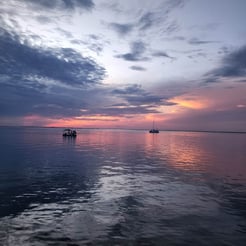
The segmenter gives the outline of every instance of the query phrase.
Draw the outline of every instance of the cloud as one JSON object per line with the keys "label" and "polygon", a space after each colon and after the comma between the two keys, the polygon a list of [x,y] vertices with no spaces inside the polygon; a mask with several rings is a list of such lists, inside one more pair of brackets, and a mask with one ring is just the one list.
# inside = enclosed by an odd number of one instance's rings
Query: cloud
{"label": "cloud", "polygon": [[121,2],[109,1],[104,1],[100,6],[101,8],[115,12],[117,14],[121,14],[122,12],[123,11],[121,6],[120,5]]}
{"label": "cloud", "polygon": [[152,8],[152,11],[148,11],[141,15],[141,16],[138,21],[135,25],[139,30],[141,35],[143,31],[145,31],[151,28],[153,32],[154,30],[160,34],[158,35],[166,34],[164,35],[169,35],[173,33],[178,31],[180,27],[177,21],[171,18],[171,14],[174,10],[182,8],[184,6],[185,2],[184,0],[172,0],[170,1],[160,2],[158,7],[156,8]]}
{"label": "cloud", "polygon": [[39,115],[52,118],[73,117],[77,116],[81,114],[81,108],[86,108],[91,101],[94,95],[87,89],[94,88],[99,85],[105,76],[105,69],[97,64],[95,61],[90,58],[84,57],[79,53],[72,49],[66,48],[52,49],[33,46],[22,37],[13,32],[9,32],[0,28],[0,113],[2,117],[14,116]]}
{"label": "cloud", "polygon": [[218,82],[219,78],[228,77],[242,77],[246,76],[246,46],[244,46],[230,53],[226,53],[226,54],[222,60],[221,65],[217,68],[214,69],[206,74],[205,73],[205,78],[204,82]]}
{"label": "cloud", "polygon": [[169,0],[165,2],[165,4],[167,7],[167,11],[170,12],[174,10],[175,9],[179,8],[183,8],[185,4],[187,1],[188,0]]}
{"label": "cloud", "polygon": [[220,25],[220,23],[214,22],[210,22],[212,23],[208,23],[201,25],[202,24],[197,25],[193,25],[189,28],[192,30],[196,30],[195,31],[197,30],[210,31],[215,31]]}
{"label": "cloud", "polygon": [[70,39],[71,44],[74,44],[80,46],[84,46],[89,50],[94,52],[98,55],[103,51],[104,47],[110,44],[110,41],[106,40],[102,37],[98,35],[90,34],[92,35],[86,35],[82,37],[84,38],[78,39]]}
{"label": "cloud", "polygon": [[112,90],[113,95],[114,94],[126,95],[131,94],[139,94],[144,92],[144,91],[141,86],[137,84],[132,84],[134,85],[129,85],[122,89],[117,89],[119,88]]}
{"label": "cloud", "polygon": [[134,26],[133,24],[127,23],[129,24],[125,24],[115,23],[113,22],[109,24],[109,28],[110,27],[114,30],[120,35],[123,36],[127,34],[132,31],[132,30]]}
{"label": "cloud", "polygon": [[174,10],[179,9],[183,7],[186,1],[182,0],[172,0],[170,1],[157,1],[153,3],[147,2],[142,4],[145,7],[139,6],[136,8],[128,8],[132,4],[127,3],[119,5],[120,4],[107,4],[102,7],[106,8],[105,7],[111,11],[115,11],[119,15],[123,14],[127,17],[127,21],[122,23],[114,22],[109,23],[108,26],[114,30],[120,35],[123,36],[132,32],[133,30],[137,32],[139,36],[146,36],[146,34],[150,35],[154,35],[157,33],[161,34],[169,35],[177,31],[180,27],[177,21],[172,18],[171,14]]}
{"label": "cloud", "polygon": [[201,40],[197,38],[191,38],[188,42],[189,44],[194,45],[199,45],[213,43],[218,43],[218,41],[213,41],[205,40]]}
{"label": "cloud", "polygon": [[[129,95],[125,96],[125,99],[132,105],[144,105],[148,104],[152,106],[156,105],[162,105],[162,99],[164,99],[160,96],[148,94],[146,93],[147,94],[133,95]],[[163,103],[163,104],[167,105],[164,103]],[[169,102],[168,105],[170,105]]]}
{"label": "cloud", "polygon": [[[141,86],[135,84],[126,86],[122,88],[115,87],[110,91],[99,86],[105,75],[105,69],[90,58],[84,57],[73,49],[69,48],[45,48],[31,45],[23,36],[17,35],[14,31],[10,32],[0,28],[0,70],[1,74],[0,79],[0,103],[1,117],[20,117],[34,115],[56,119],[60,119],[68,117],[75,117],[97,115],[101,115],[127,117],[131,115],[149,113],[158,113],[157,106],[164,103],[163,98],[149,93],[143,90]],[[145,51],[145,45],[141,42],[134,42],[131,46],[132,56],[136,59],[142,59]],[[100,39],[99,36],[91,35],[90,39],[96,42]],[[125,103],[125,106],[113,106],[117,103]],[[142,69],[142,67],[133,66],[133,69]]]}
{"label": "cloud", "polygon": [[141,66],[131,66],[130,69],[137,71],[146,71],[146,68],[145,68]]}
{"label": "cloud", "polygon": [[231,49],[230,48],[226,46],[223,46],[219,49],[218,54],[226,55],[231,52]]}
{"label": "cloud", "polygon": [[48,16],[40,15],[36,17],[36,19],[39,23],[44,24],[48,24],[53,22],[52,18],[46,17]]}
{"label": "cloud", "polygon": [[128,53],[117,55],[116,54],[116,58],[120,58],[125,60],[128,61],[146,61],[150,58],[143,56],[146,50],[146,47],[144,43],[140,41],[136,41],[136,42],[131,43],[131,51]]}
{"label": "cloud", "polygon": [[[174,105],[173,103],[163,102],[161,97],[149,94],[138,85],[128,85],[121,89],[117,88],[110,91],[98,87],[91,90],[77,89],[79,90],[67,89],[61,88],[57,86],[53,86],[50,91],[43,90],[40,88],[23,87],[22,85],[17,85],[1,84],[0,97],[0,110],[1,108],[0,116],[5,117],[9,117],[31,115],[38,115],[44,117],[49,117],[53,119],[60,119],[70,117],[75,117],[80,119],[82,117],[92,117],[107,116],[128,117],[139,114],[145,114],[160,113],[157,106],[160,104],[163,105]],[[120,101],[124,100],[126,102],[118,103],[106,103],[109,101]]]}
{"label": "cloud", "polygon": [[134,106],[140,106],[145,105],[145,107],[150,108],[156,107],[161,105],[170,106],[174,105],[177,103],[168,102],[167,99],[169,99],[165,96],[154,95],[147,92],[140,86],[142,85],[134,84],[133,85],[129,85],[121,89],[113,89],[112,94],[117,96],[125,100],[129,105]]}
{"label": "cloud", "polygon": [[191,55],[186,56],[190,59],[205,58],[207,57],[207,54],[204,52],[198,52]]}
{"label": "cloud", "polygon": [[196,130],[204,130],[227,131],[245,131],[246,112],[245,108],[235,108],[233,109],[229,109],[222,111],[213,110],[205,111],[192,110],[183,114],[176,115],[176,117],[171,117],[168,120],[168,115],[164,123],[167,128],[173,129]]}
{"label": "cloud", "polygon": [[61,35],[67,39],[72,39],[73,38],[73,34],[70,32],[59,27],[56,28],[56,29]]}
{"label": "cloud", "polygon": [[90,10],[94,7],[94,4],[92,0],[51,0],[53,1],[47,0],[38,0],[40,1],[32,0],[26,0],[26,2],[30,4],[34,7],[34,6],[41,7],[48,10],[53,9],[60,9],[73,10],[78,7],[83,9]]}
{"label": "cloud", "polygon": [[91,34],[84,38],[83,39],[84,45],[90,50],[98,54],[99,54],[103,51],[104,47],[110,43],[108,40],[104,40],[104,38],[98,35],[92,34]]}
{"label": "cloud", "polygon": [[[157,107],[161,105],[170,106],[175,105],[177,103],[169,102],[162,96],[154,95],[144,90],[141,85],[135,84],[127,85],[122,87],[114,88],[108,94],[111,98],[111,100],[114,99],[113,101],[117,100],[122,102],[112,104],[108,106],[90,107],[85,113],[85,115],[96,115],[109,116],[126,117],[130,117],[139,114],[147,114],[160,113]],[[105,95],[108,93],[104,93],[104,97]]]}
{"label": "cloud", "polygon": [[47,92],[45,85],[41,86],[37,84],[35,87],[23,86],[24,81],[20,84],[13,85],[9,84],[0,84],[0,95],[1,99],[0,106],[0,116],[15,116],[36,115],[40,115],[53,118],[68,117],[77,116],[80,112],[80,108],[85,107],[86,103],[82,100],[79,100],[68,94],[71,93],[75,94],[71,89],[67,89],[68,92],[56,93],[52,90]]}
{"label": "cloud", "polygon": [[167,22],[164,26],[162,32],[163,33],[167,35],[170,35],[178,31],[180,28],[179,23],[178,25],[177,21],[173,20],[174,21]]}
{"label": "cloud", "polygon": [[153,26],[154,25],[156,20],[154,19],[156,19],[155,14],[151,12],[148,12],[146,13],[142,16],[141,17],[138,22],[139,29],[141,30],[145,30]]}
{"label": "cloud", "polygon": [[173,57],[169,56],[166,52],[162,51],[156,51],[152,53],[152,56],[155,57],[161,57],[173,59]]}
{"label": "cloud", "polygon": [[119,107],[115,106],[107,107],[100,108],[100,107],[96,109],[92,109],[87,112],[87,114],[92,115],[110,116],[125,117],[130,116],[128,115],[146,114],[159,113],[159,111],[153,108],[151,108],[147,106],[137,106],[128,105]]}
{"label": "cloud", "polygon": [[11,81],[22,81],[24,80],[33,83],[33,78],[38,78],[39,80],[46,79],[54,80],[66,85],[75,86],[84,86],[101,82],[105,75],[105,69],[96,64],[96,62],[89,58],[84,57],[71,48],[49,49],[44,49],[31,46],[25,43],[19,41],[20,37],[15,34],[11,34],[1,29],[0,42],[0,51],[1,55],[0,66],[1,75],[4,76],[9,77]]}
{"label": "cloud", "polygon": [[183,36],[172,36],[174,37],[166,38],[166,40],[171,41],[184,41],[187,39]]}
{"label": "cloud", "polygon": [[79,87],[74,88],[72,87],[64,87],[59,84],[50,84],[50,80],[47,84],[40,84],[35,81],[21,81],[19,82],[13,81],[13,83],[0,82],[0,117],[21,117],[33,115],[56,119],[71,118],[83,115],[91,115],[95,111],[100,109],[105,104],[109,104],[112,100],[108,99],[108,90],[101,85],[94,85],[89,88]]}

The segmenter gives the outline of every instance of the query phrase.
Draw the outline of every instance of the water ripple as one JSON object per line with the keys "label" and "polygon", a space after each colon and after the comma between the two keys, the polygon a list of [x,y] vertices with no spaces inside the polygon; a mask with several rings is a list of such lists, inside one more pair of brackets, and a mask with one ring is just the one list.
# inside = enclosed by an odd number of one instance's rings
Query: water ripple
{"label": "water ripple", "polygon": [[2,133],[3,139],[0,148],[4,150],[0,167],[0,240],[3,245],[114,245],[163,245],[163,241],[167,245],[243,245],[246,240],[246,172],[245,166],[246,160],[244,152],[246,140],[241,134],[230,135],[230,142],[226,134],[163,132],[156,136],[140,131],[117,131],[79,130],[77,139],[61,138],[60,129],[18,128],[6,128]]}

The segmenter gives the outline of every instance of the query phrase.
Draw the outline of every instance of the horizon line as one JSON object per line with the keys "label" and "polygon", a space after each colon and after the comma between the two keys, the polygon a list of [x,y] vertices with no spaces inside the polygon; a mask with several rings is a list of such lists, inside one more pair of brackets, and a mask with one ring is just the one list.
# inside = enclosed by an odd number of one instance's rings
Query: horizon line
{"label": "horizon line", "polygon": [[[59,129],[68,128],[78,129],[101,130],[123,130],[142,131],[149,131],[149,129],[145,129],[129,128],[115,128],[111,127],[106,128],[98,127],[73,127],[49,126],[22,126],[18,125],[14,126],[15,125],[10,126],[4,125],[0,125],[0,127],[17,127],[42,128],[61,128]],[[163,131],[163,132],[167,131],[182,132],[199,132],[216,133],[239,133],[246,134],[246,131],[232,130],[207,130],[183,129],[158,129],[159,131]]]}

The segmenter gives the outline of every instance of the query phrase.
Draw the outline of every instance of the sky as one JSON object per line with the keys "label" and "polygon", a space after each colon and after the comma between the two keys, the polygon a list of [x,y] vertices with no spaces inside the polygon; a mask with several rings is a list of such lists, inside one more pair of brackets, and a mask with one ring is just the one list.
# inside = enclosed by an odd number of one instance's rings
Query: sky
{"label": "sky", "polygon": [[228,131],[246,131],[246,0],[135,0],[38,0],[9,0],[1,2],[0,9],[0,125],[23,126],[68,127],[150,129],[154,120],[156,127],[162,130],[205,130]]}

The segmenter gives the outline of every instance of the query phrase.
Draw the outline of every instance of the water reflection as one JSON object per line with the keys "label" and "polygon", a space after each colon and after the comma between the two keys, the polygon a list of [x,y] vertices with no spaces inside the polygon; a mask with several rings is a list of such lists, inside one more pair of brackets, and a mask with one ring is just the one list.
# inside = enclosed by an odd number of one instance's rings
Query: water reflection
{"label": "water reflection", "polygon": [[246,166],[241,163],[246,163],[246,156],[243,149],[246,148],[246,139],[245,134],[229,134],[211,133],[177,132],[169,132],[163,133],[162,133],[153,137],[146,135],[145,148],[145,156],[157,156],[159,160],[162,160],[164,165],[169,165],[177,169],[185,171],[204,173],[213,175],[225,178],[226,177],[232,180],[246,180]]}
{"label": "water reflection", "polygon": [[68,144],[75,145],[76,143],[76,139],[78,138],[74,137],[64,136],[62,137],[63,141],[63,144]]}
{"label": "water reflection", "polygon": [[[226,242],[233,245],[242,245],[246,238],[246,192],[245,148],[246,140],[244,135],[172,132],[161,132],[157,136],[140,131],[78,130],[77,138],[63,138],[60,129],[33,129],[26,128],[0,132],[7,142],[0,142],[0,148],[5,150],[2,157],[3,162],[0,166],[0,239],[3,245],[45,245],[124,244],[132,245],[141,243],[159,245],[165,242],[182,245],[220,245]],[[15,149],[15,155],[10,154]]]}

